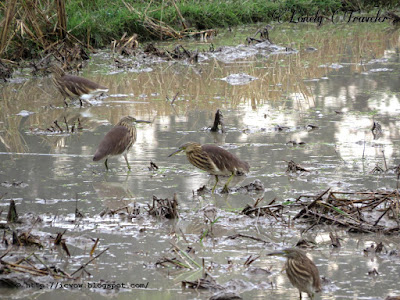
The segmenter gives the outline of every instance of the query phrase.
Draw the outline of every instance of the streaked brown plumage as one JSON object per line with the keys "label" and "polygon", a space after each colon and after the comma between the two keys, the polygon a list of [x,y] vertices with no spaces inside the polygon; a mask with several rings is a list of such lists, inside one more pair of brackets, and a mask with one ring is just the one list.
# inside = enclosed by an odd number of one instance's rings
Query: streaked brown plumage
{"label": "streaked brown plumage", "polygon": [[318,269],[312,260],[308,258],[304,252],[299,249],[292,248],[267,254],[270,256],[283,256],[287,258],[286,265],[285,264],[286,273],[292,285],[296,287],[299,291],[300,299],[302,299],[301,291],[307,293],[310,298],[313,299],[314,293],[321,292],[321,283]]}
{"label": "streaked brown plumage", "polygon": [[103,93],[108,92],[108,88],[100,85],[94,82],[82,77],[66,74],[61,68],[56,65],[53,65],[49,68],[53,75],[52,79],[57,88],[63,96],[65,105],[68,106],[65,98],[79,98],[81,107],[82,105],[82,100],[86,101],[98,96]]}
{"label": "streaked brown plumage", "polygon": [[136,129],[135,125],[136,119],[130,116],[125,116],[106,134],[100,143],[93,157],[93,161],[98,161],[106,157],[105,164],[107,170],[108,170],[107,159],[108,161],[108,156],[123,155],[127,164],[129,170],[131,169],[127,157],[127,153],[136,140]]}
{"label": "streaked brown plumage", "polygon": [[208,172],[216,177],[216,182],[212,190],[213,193],[218,182],[218,176],[230,176],[226,184],[224,185],[223,192],[227,192],[228,190],[227,186],[234,175],[242,175],[249,172],[249,164],[246,162],[241,160],[235,155],[222,148],[215,145],[209,144],[202,145],[195,142],[189,142],[180,146],[178,150],[170,154],[169,157],[183,151],[186,153],[187,158],[191,164],[200,169]]}

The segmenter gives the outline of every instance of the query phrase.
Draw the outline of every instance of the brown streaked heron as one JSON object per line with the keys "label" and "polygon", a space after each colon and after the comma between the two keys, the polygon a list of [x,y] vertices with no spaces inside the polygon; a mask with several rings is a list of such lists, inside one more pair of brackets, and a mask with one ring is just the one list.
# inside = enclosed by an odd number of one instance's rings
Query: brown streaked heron
{"label": "brown streaked heron", "polygon": [[266,255],[269,256],[282,256],[287,258],[285,266],[286,273],[292,285],[296,287],[299,291],[300,299],[302,299],[302,292],[307,293],[310,298],[313,299],[315,293],[321,292],[321,282],[318,269],[312,260],[308,258],[304,252],[298,249],[290,248],[279,251],[273,252]]}
{"label": "brown streaked heron", "polygon": [[60,67],[56,65],[52,65],[50,68],[52,75],[53,82],[64,98],[64,102],[67,107],[68,105],[65,98],[79,98],[81,107],[83,105],[82,101],[88,102],[91,98],[99,96],[100,94],[108,92],[108,88],[100,85],[88,79],[81,77],[73,75],[66,74]]}
{"label": "brown streaked heron", "polygon": [[250,167],[248,163],[239,159],[237,156],[218,146],[210,144],[206,144],[202,145],[195,142],[189,142],[182,145],[174,152],[169,155],[170,157],[182,151],[186,153],[186,156],[190,163],[196,167],[209,173],[215,176],[216,182],[212,190],[213,194],[218,182],[218,176],[230,176],[223,188],[222,192],[228,192],[228,185],[234,175],[242,175],[248,172]]}
{"label": "brown streaked heron", "polygon": [[107,162],[109,156],[123,155],[127,164],[128,169],[131,170],[127,157],[127,153],[131,147],[136,141],[137,134],[136,131],[135,123],[152,123],[147,121],[138,120],[130,116],[125,116],[107,133],[101,141],[93,157],[93,161],[98,161],[105,158],[105,165],[107,170],[109,169]]}

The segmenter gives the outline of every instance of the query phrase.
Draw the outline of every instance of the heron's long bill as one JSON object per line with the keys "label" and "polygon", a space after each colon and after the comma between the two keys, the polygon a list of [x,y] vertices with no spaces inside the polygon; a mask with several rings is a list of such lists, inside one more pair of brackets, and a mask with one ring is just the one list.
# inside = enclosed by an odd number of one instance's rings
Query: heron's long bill
{"label": "heron's long bill", "polygon": [[183,152],[183,150],[179,148],[179,149],[175,151],[169,155],[167,156],[170,157],[181,152],[182,150]]}
{"label": "heron's long bill", "polygon": [[284,256],[287,254],[283,251],[277,251],[275,252],[274,252],[266,254],[266,256]]}
{"label": "heron's long bill", "polygon": [[151,121],[139,120],[135,120],[136,123],[151,123]]}

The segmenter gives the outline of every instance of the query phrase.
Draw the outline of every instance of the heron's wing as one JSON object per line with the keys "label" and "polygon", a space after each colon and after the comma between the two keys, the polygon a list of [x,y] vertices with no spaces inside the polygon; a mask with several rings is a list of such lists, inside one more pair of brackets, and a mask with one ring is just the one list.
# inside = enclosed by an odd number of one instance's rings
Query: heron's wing
{"label": "heron's wing", "polygon": [[100,85],[92,81],[85,78],[72,75],[66,75],[59,79],[61,85],[62,85],[70,92],[68,92],[71,96],[75,96],[85,94],[89,94],[94,91],[101,90],[107,91],[109,90],[105,87]]}
{"label": "heron's wing", "polygon": [[[126,127],[122,126],[115,126],[106,134],[100,143],[94,156],[92,160],[96,161],[100,160],[110,155],[118,155],[123,153],[126,149],[128,147],[134,142],[131,137],[129,131]],[[135,134],[134,139],[137,138]]]}
{"label": "heron's wing", "polygon": [[222,148],[215,145],[210,144],[206,144],[202,146],[203,151],[207,152],[208,155],[213,162],[219,170],[227,175],[234,173],[243,173],[249,171],[249,166],[247,162],[241,160],[235,155]]}

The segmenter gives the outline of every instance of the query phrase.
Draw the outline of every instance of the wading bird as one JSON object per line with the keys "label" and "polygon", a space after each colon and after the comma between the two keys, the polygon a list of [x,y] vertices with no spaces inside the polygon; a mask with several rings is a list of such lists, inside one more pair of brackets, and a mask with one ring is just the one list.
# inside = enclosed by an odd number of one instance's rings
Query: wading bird
{"label": "wading bird", "polygon": [[321,291],[321,283],[318,269],[312,260],[308,258],[304,252],[298,249],[291,248],[267,254],[267,256],[282,256],[287,258],[286,265],[285,264],[286,273],[292,285],[296,287],[299,291],[300,299],[302,299],[301,293],[305,291],[312,300],[314,298],[314,294]]}
{"label": "wading bird", "polygon": [[108,92],[108,88],[100,85],[85,78],[77,76],[66,74],[61,68],[56,65],[53,65],[49,68],[53,75],[52,78],[54,83],[63,96],[65,105],[68,106],[65,98],[79,98],[81,107],[83,105],[82,101],[88,102],[91,98],[99,96],[100,94]]}
{"label": "wading bird", "polygon": [[222,148],[215,145],[209,144],[202,145],[195,142],[189,142],[180,146],[179,149],[169,155],[170,157],[182,151],[186,153],[187,158],[192,165],[213,175],[215,174],[216,182],[212,190],[213,194],[218,182],[218,176],[230,176],[223,189],[222,192],[228,192],[228,185],[234,175],[242,175],[249,172],[249,164],[246,162],[241,160],[235,155]]}
{"label": "wading bird", "polygon": [[151,123],[147,121],[137,120],[130,116],[125,116],[107,133],[101,141],[93,157],[93,161],[98,161],[105,158],[105,166],[107,170],[109,169],[107,163],[109,156],[122,155],[124,156],[127,166],[129,170],[131,169],[127,157],[127,153],[131,147],[135,142],[137,137],[135,123]]}

